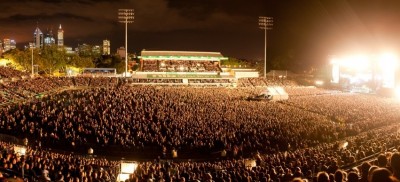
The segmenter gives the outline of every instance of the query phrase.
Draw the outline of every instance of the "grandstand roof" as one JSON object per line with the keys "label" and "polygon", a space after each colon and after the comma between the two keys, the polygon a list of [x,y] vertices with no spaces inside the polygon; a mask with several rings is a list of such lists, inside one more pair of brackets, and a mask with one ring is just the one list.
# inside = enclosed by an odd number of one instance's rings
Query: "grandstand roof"
{"label": "grandstand roof", "polygon": [[216,61],[225,60],[228,58],[221,56],[223,55],[219,52],[206,52],[186,51],[150,51],[142,50],[140,58],[144,60],[188,60],[209,61]]}

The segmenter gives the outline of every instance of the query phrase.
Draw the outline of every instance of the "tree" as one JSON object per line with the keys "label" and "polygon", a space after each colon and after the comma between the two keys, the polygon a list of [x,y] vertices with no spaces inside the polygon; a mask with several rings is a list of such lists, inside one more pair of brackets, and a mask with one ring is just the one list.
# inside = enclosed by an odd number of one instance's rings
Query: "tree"
{"label": "tree", "polygon": [[95,66],[93,62],[91,57],[80,57],[79,55],[75,54],[71,55],[70,54],[67,58],[67,65],[76,67],[81,68],[90,68],[95,67]]}
{"label": "tree", "polygon": [[49,46],[45,46],[41,51],[40,57],[42,58],[40,62],[39,63],[39,69],[43,70],[46,73],[50,74],[57,70],[63,69],[66,66],[67,58],[66,54],[64,50],[59,50],[57,46],[55,45],[51,45]]}
{"label": "tree", "polygon": [[19,70],[20,69],[25,70],[30,70],[31,68],[31,51],[32,50],[28,49],[24,51],[23,51],[16,49],[14,49],[10,51],[5,55],[3,56],[7,59],[12,60],[18,65],[13,65],[19,67],[20,66]]}
{"label": "tree", "polygon": [[119,73],[123,73],[125,70],[125,62],[123,61],[122,60],[119,56],[113,56],[112,59],[112,63],[110,67],[112,68],[116,68],[118,74]]}

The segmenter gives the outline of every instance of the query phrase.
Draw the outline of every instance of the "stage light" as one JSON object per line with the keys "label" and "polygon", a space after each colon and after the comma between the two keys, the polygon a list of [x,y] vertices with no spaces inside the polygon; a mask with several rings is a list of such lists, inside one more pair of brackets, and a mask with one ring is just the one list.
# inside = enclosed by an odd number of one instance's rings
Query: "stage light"
{"label": "stage light", "polygon": [[368,56],[362,55],[353,55],[344,58],[340,60],[339,59],[340,66],[342,66],[346,68],[350,68],[358,71],[363,70],[364,70],[370,67],[370,60]]}

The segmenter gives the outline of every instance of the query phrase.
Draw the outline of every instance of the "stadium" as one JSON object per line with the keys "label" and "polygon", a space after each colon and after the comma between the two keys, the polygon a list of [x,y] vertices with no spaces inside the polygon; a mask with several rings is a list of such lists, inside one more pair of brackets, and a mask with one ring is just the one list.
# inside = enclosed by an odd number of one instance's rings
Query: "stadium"
{"label": "stadium", "polygon": [[[261,78],[256,71],[249,69],[223,69],[220,62],[224,58],[219,52],[141,51],[140,68],[129,77],[91,76],[69,76],[63,77],[33,76],[6,66],[0,66],[0,103],[1,174],[23,178],[29,181],[291,181],[298,178],[316,181],[320,173],[355,176],[361,179],[367,178],[370,166],[388,166],[390,161],[400,160],[399,148],[400,104],[396,98],[343,90],[320,88],[301,85],[293,79],[276,79],[272,77]],[[276,99],[247,100],[247,97],[269,95]],[[395,173],[400,167],[390,166]],[[337,81],[339,77],[333,77],[333,82]]]}

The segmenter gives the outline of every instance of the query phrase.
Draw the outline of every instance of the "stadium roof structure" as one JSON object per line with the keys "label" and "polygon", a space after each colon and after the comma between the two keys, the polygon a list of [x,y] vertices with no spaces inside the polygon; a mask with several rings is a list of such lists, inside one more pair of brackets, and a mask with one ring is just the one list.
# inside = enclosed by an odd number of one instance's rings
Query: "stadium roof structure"
{"label": "stadium roof structure", "polygon": [[140,59],[145,60],[180,60],[185,61],[183,60],[192,61],[218,61],[225,60],[229,59],[227,57],[223,57],[221,53],[219,52],[206,52],[186,51],[148,51],[145,50],[141,51],[141,56],[139,56]]}

